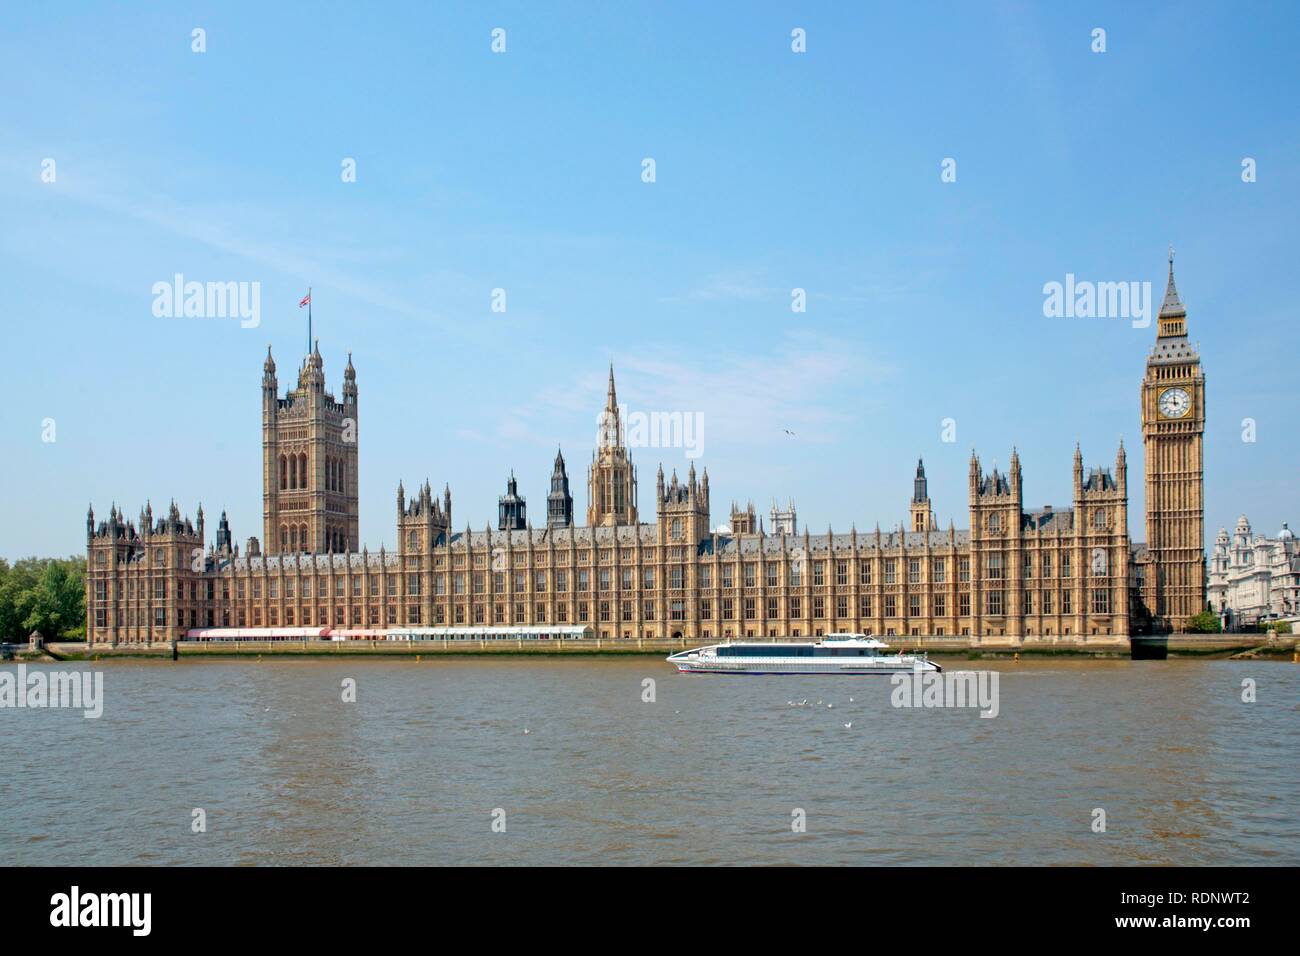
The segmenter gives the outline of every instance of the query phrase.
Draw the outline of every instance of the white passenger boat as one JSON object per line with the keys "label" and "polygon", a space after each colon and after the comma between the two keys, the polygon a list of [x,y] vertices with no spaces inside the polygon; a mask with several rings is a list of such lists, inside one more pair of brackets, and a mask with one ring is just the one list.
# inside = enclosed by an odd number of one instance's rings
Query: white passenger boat
{"label": "white passenger boat", "polygon": [[695,673],[771,674],[820,674],[867,675],[942,671],[941,667],[927,659],[926,655],[883,654],[889,645],[866,635],[851,633],[834,633],[814,642],[734,642],[711,645],[670,655],[666,660],[675,665],[680,672]]}

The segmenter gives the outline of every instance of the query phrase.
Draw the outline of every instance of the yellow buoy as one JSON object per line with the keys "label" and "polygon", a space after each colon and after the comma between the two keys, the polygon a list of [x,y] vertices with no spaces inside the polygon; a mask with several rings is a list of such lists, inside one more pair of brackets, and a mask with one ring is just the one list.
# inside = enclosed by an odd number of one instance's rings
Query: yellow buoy
{"label": "yellow buoy", "polygon": [[1014,655],[1013,662],[1018,662],[1019,660],[1019,656],[1018,652],[1015,652]]}

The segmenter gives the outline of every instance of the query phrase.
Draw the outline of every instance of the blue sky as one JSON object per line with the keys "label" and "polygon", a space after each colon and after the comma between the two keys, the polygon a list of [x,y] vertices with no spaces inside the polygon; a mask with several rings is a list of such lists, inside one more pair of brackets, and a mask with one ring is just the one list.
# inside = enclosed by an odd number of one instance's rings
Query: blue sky
{"label": "blue sky", "polygon": [[[0,16],[0,259],[9,388],[0,425],[0,556],[81,551],[86,505],[203,504],[211,522],[226,507],[237,539],[260,533],[260,375],[269,342],[286,383],[305,349],[305,314],[295,306],[309,285],[329,385],[337,392],[348,350],[359,373],[362,540],[392,545],[397,480],[451,483],[457,525],[489,523],[511,468],[540,522],[556,444],[568,457],[579,512],[610,360],[630,409],[700,412],[718,524],[731,500],[793,498],[812,529],[891,526],[905,518],[915,459],[924,456],[939,519],[965,527],[969,452],[1002,469],[1019,446],[1027,506],[1069,505],[1074,442],[1090,465],[1111,465],[1120,435],[1129,447],[1130,529],[1144,537],[1138,388],[1154,332],[1121,319],[1045,319],[1042,285],[1066,278],[1164,283],[1167,244],[1176,245],[1178,283],[1207,372],[1206,533],[1245,514],[1268,534],[1296,519],[1298,119],[1295,4],[752,4],[324,4],[9,5]],[[152,286],[180,272],[189,280],[261,283],[261,321],[154,317]],[[636,448],[643,514],[652,513],[655,467],[686,469],[683,449]],[[790,311],[793,287],[807,289],[807,312]],[[807,53],[790,51],[793,28],[807,30]],[[957,182],[940,182],[941,161],[956,159]],[[506,289],[507,312],[490,311],[492,289]],[[1106,29],[1106,53],[1091,52],[1093,28]],[[1257,182],[1241,182],[1244,157],[1257,161]],[[193,28],[206,30],[206,53],[191,52]],[[942,442],[942,419],[956,419],[957,441]],[[1244,417],[1256,420],[1257,442],[1241,441]],[[489,50],[496,27],[506,30],[506,53]],[[656,182],[641,181],[643,158],[656,160]],[[356,160],[356,182],[341,181],[343,159]],[[55,159],[56,182],[42,182],[44,159]]]}

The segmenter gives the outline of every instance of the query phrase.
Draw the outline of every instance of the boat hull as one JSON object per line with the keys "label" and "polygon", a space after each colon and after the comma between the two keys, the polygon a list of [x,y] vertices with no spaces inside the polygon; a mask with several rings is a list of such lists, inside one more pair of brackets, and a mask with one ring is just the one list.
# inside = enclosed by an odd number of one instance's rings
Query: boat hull
{"label": "boat hull", "polygon": [[824,661],[812,660],[788,661],[756,659],[752,660],[726,660],[715,658],[675,659],[670,656],[669,661],[682,673],[734,674],[747,675],[827,675],[850,676],[891,676],[895,674],[938,672],[943,669],[938,665],[925,659],[892,660],[879,658],[868,661],[850,663],[829,659]]}

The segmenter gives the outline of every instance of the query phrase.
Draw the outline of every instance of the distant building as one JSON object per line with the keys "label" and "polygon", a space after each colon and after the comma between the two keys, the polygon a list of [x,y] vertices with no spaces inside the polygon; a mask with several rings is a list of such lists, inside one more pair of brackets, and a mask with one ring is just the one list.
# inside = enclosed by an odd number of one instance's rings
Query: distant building
{"label": "distant building", "polygon": [[1241,515],[1231,539],[1224,527],[1219,530],[1210,562],[1208,593],[1211,609],[1222,618],[1227,629],[1250,627],[1262,620],[1300,615],[1300,549],[1294,534],[1285,522],[1276,538],[1271,539],[1262,534],[1253,535],[1247,516]]}
{"label": "distant building", "polygon": [[776,535],[782,534],[793,537],[798,533],[798,523],[794,501],[790,500],[785,509],[778,509],[776,502],[774,500],[771,511],[771,534]]}

